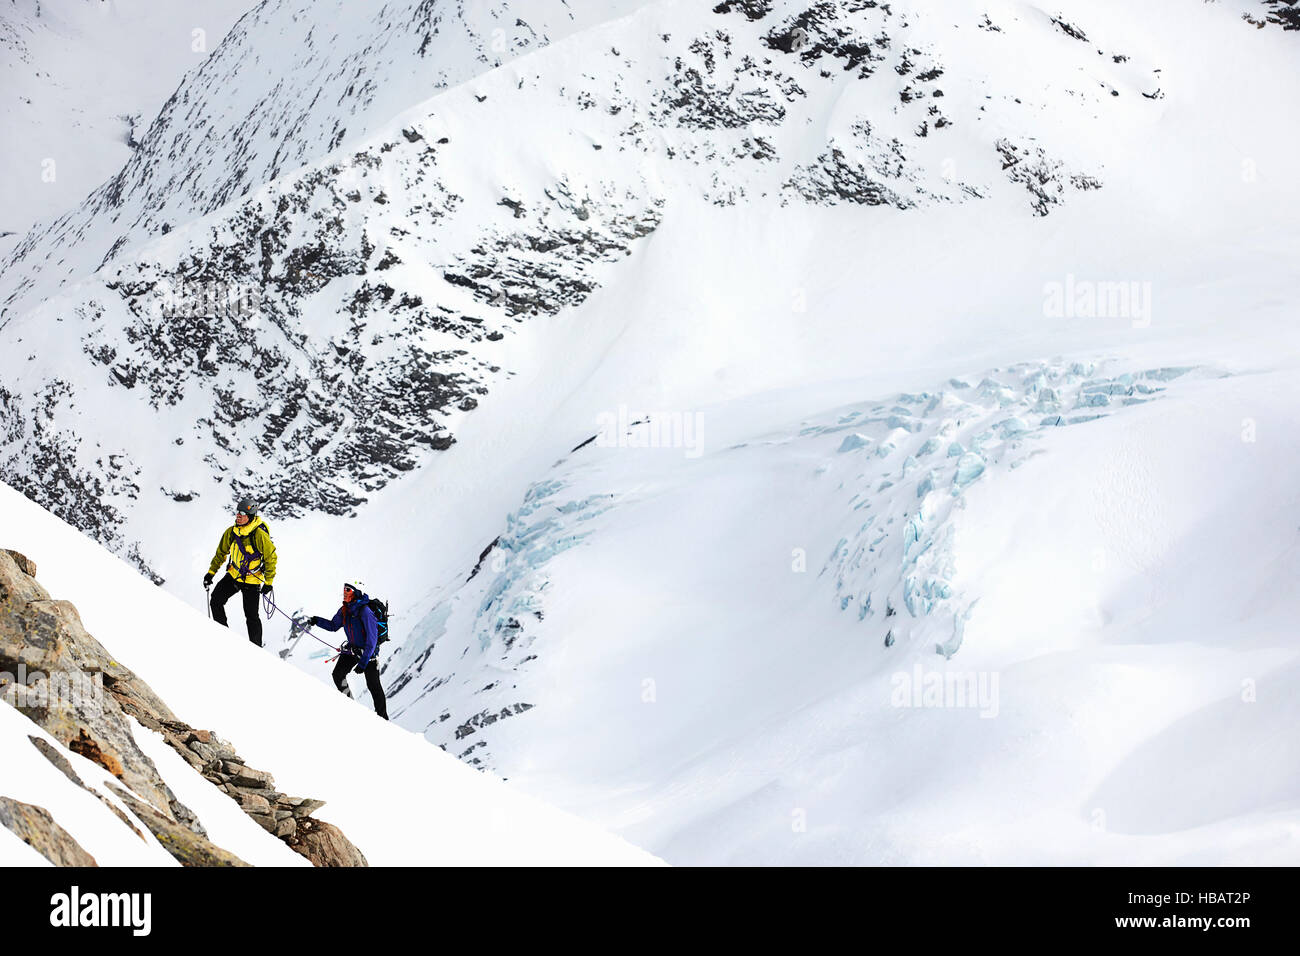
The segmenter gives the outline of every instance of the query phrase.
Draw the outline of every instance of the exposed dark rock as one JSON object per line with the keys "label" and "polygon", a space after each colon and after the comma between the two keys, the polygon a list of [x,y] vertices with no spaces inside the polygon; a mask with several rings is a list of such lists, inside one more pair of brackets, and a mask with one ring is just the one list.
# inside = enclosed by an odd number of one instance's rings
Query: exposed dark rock
{"label": "exposed dark rock", "polygon": [[1067,186],[1083,191],[1101,188],[1102,183],[1090,175],[1070,173],[1061,162],[1050,159],[1041,147],[1035,147],[1032,151],[1027,147],[1019,147],[1002,137],[995,145],[1002,159],[1002,167],[1011,181],[1023,185],[1030,195],[1032,208],[1037,216],[1046,216],[1052,207],[1064,201]]}
{"label": "exposed dark rock", "polygon": [[[880,4],[873,0],[821,0],[768,32],[764,40],[772,49],[797,56],[802,63],[810,67],[826,58],[841,61],[844,72],[857,70],[860,78],[871,77],[879,63],[883,62],[891,41],[883,31],[884,21],[892,15],[888,3]],[[857,15],[869,10],[878,10],[880,19],[870,24],[868,18]],[[873,36],[868,32],[874,29],[882,31]]]}
{"label": "exposed dark rock", "polygon": [[1261,0],[1269,10],[1266,18],[1269,23],[1280,25],[1285,30],[1300,31],[1300,0]]}
{"label": "exposed dark rock", "polygon": [[483,711],[471,717],[456,729],[455,738],[459,740],[475,733],[477,729],[490,725],[498,721],[530,710],[535,705],[520,702],[504,707],[499,710]]}
{"label": "exposed dark rock", "polygon": [[833,147],[818,157],[816,162],[805,167],[799,167],[786,185],[808,201],[826,204],[837,201],[848,201],[864,205],[890,205],[900,209],[909,209],[913,203],[882,182],[880,173],[848,158],[841,149]]}
{"label": "exposed dark rock", "polygon": [[724,0],[712,9],[714,13],[723,14],[738,10],[743,13],[751,21],[759,20],[770,13],[772,8],[772,0]]}
{"label": "exposed dark rock", "polygon": [[732,59],[729,35],[720,31],[712,36],[695,40],[690,46],[691,60],[678,56],[674,62],[674,71],[660,96],[654,116],[659,123],[698,130],[725,129],[747,129],[757,125],[775,126],[785,118],[786,110],[781,100],[790,101],[807,95],[793,78],[748,56]]}
{"label": "exposed dark rock", "polygon": [[1087,37],[1083,30],[1073,25],[1058,17],[1052,17],[1051,22],[1063,33],[1073,39],[1086,42]]}
{"label": "exposed dark rock", "polygon": [[479,572],[486,557],[500,541],[500,536],[496,536],[481,552],[471,572],[466,580],[472,580]]}

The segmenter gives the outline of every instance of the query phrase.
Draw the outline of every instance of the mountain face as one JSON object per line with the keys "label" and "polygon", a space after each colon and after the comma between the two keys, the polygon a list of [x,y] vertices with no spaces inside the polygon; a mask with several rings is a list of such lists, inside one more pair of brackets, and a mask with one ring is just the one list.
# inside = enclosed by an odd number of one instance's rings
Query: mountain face
{"label": "mountain face", "polygon": [[211,0],[200,7],[157,0],[71,0],[59,3],[37,0],[11,0],[0,8],[0,85],[6,96],[0,108],[6,148],[0,158],[0,174],[10,186],[0,218],[0,258],[37,222],[51,220],[75,207],[87,194],[117,173],[130,157],[146,127],[188,71],[201,65],[237,20],[255,5],[254,0]]}
{"label": "mountain face", "polygon": [[[265,5],[249,16],[165,106],[122,173],[52,228],[24,239],[9,266],[5,334],[12,347],[3,401],[7,420],[5,480],[125,554],[161,580],[147,549],[122,532],[134,510],[160,492],[181,501],[213,483],[276,502],[281,514],[349,514],[373,492],[455,441],[453,427],[504,373],[496,344],[522,322],[580,304],[661,220],[674,194],[693,193],[722,208],[748,201],[909,208],[1006,196],[1035,216],[1103,183],[1091,158],[1066,162],[1030,141],[1032,125],[982,131],[984,104],[948,93],[939,36],[928,40],[921,12],[859,4],[695,10],[663,3],[582,33],[408,112],[405,121],[318,164],[285,172],[394,110],[392,98],[421,89],[409,72],[442,61],[425,93],[494,62],[480,46],[494,33],[460,8],[422,2],[380,18],[300,4]],[[157,452],[104,441],[73,421],[99,403],[175,422],[170,434],[148,431],[150,446],[168,445],[189,463],[164,487],[146,475],[144,462]],[[1136,59],[1114,56],[1078,96],[1093,111],[1119,89],[1154,110],[1158,76]],[[287,76],[315,87],[264,94],[240,81],[270,82],[261,45],[296,51]],[[1018,23],[1093,68],[1094,50],[1047,19]],[[80,351],[42,356],[30,344],[53,320]],[[352,55],[315,39],[317,29],[347,35],[348,16],[358,20]],[[86,280],[27,310],[63,269]],[[834,113],[824,136],[804,132],[830,105]],[[978,19],[966,29],[980,40],[1002,35]],[[972,151],[958,178],[952,156]],[[534,42],[515,37],[506,48],[517,53]],[[138,236],[169,232],[139,249]],[[553,79],[577,71],[572,86]]]}
{"label": "mountain face", "polygon": [[153,117],[146,117],[132,134],[133,149],[124,166],[74,210],[33,230],[13,251],[0,300],[0,326],[9,315],[90,274],[131,247],[241,199],[273,179],[317,161],[344,142],[366,138],[401,111],[437,93],[604,18],[616,18],[637,5],[629,0],[613,0],[578,11],[562,0],[542,0],[529,6],[527,22],[507,4],[408,0],[370,9],[336,0],[325,4],[301,0],[295,3],[261,3],[247,13],[189,74]]}
{"label": "mountain face", "polygon": [[[1260,511],[1236,507],[1278,493],[1262,471],[1291,467],[1292,444],[1270,445],[1260,470],[1210,469],[1212,445],[1278,419],[1293,351],[1292,131],[1278,123],[1280,76],[1295,54],[1293,5],[1278,3],[880,3],[870,0],[488,4],[390,2],[382,6],[282,1],[252,10],[160,110],[122,171],[62,218],[29,232],[6,260],[0,285],[0,478],[189,600],[235,497],[263,500],[283,557],[283,603],[331,613],[338,580],[362,576],[398,610],[383,673],[396,721],[458,756],[683,862],[1028,860],[1058,827],[1069,858],[1136,859],[1157,811],[1122,758],[1140,744],[1171,768],[1192,714],[1233,694],[1212,676],[1230,663],[1264,679],[1288,665],[1262,653],[1287,602],[1252,609],[1207,569],[1215,553],[1248,553],[1229,528],[1253,528],[1269,542],[1239,562],[1244,577],[1271,579],[1287,552]],[[913,666],[1004,678],[1003,717],[955,727],[942,710],[891,705],[892,679]],[[1257,847],[1270,828],[1247,798],[1203,805],[1193,839],[1163,843],[1162,858],[1227,853],[1230,830]],[[1164,568],[1202,580],[1201,627],[1250,619],[1252,630],[1183,661],[1164,652],[1190,624]],[[1008,784],[1041,793],[1036,826],[1017,831],[971,783],[1009,767]],[[1165,703],[1129,712],[1096,690],[1131,667]],[[1112,838],[1087,843],[1076,809],[1098,798],[1118,822]],[[272,650],[323,678],[324,648],[272,634]],[[1210,470],[1198,500],[1168,485],[1181,456]],[[1066,767],[1031,760],[1038,732],[1062,753],[1108,755]],[[1127,713],[1133,739],[1052,707]],[[789,843],[790,815],[811,803],[815,838]],[[945,810],[965,828],[946,848],[930,842]],[[1193,435],[1197,407],[1233,412]],[[1223,541],[1196,525],[1197,508],[1219,517]]]}

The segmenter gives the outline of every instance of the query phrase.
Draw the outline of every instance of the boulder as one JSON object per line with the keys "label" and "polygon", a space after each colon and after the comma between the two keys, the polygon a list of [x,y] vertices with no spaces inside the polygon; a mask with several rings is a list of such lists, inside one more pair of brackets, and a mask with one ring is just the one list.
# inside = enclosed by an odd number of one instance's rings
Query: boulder
{"label": "boulder", "polygon": [[241,808],[248,814],[271,814],[271,804],[266,798],[248,791],[234,788],[231,794],[240,804]]}
{"label": "boulder", "polygon": [[325,805],[325,801],[314,799],[306,799],[293,809],[294,816],[304,817],[308,816]]}
{"label": "boulder", "polygon": [[231,781],[235,786],[255,789],[273,789],[274,781],[270,774],[242,767],[235,771],[231,771]]}

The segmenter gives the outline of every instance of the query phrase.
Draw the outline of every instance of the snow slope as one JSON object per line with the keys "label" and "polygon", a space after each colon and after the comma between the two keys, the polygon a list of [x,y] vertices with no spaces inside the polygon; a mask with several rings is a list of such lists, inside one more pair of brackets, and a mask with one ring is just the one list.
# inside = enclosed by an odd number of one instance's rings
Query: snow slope
{"label": "snow slope", "polygon": [[[241,198],[274,178],[316,161],[343,143],[367,137],[395,115],[436,93],[575,31],[623,14],[647,0],[604,0],[597,4],[571,4],[564,0],[531,0],[525,10],[502,0],[393,0],[380,5],[332,0],[275,0],[258,4],[225,35],[209,26],[203,41],[210,57],[188,53],[191,29],[231,21],[220,5],[199,15],[171,2],[165,18],[157,16],[157,38],[184,33],[185,49],[169,48],[171,55],[200,60],[167,100],[140,101],[144,125],[134,134],[139,144],[111,178],[75,179],[77,185],[98,187],[65,215],[35,227],[15,249],[0,288],[5,309],[40,301],[61,285],[84,278],[128,248]],[[66,140],[67,119],[57,113],[40,124],[40,138],[57,137],[61,156],[81,147]],[[55,67],[79,77],[85,63],[101,63],[102,52],[64,61],[59,50]],[[25,89],[29,61],[50,68],[50,57],[18,50],[24,63],[12,71]],[[129,60],[123,74],[157,86],[158,79]],[[144,0],[113,0],[137,13]],[[16,24],[19,38],[31,29],[30,16]],[[19,115],[12,133],[26,133],[28,121]],[[158,56],[166,44],[153,43],[149,57]],[[88,0],[86,7],[107,8],[103,0]],[[15,190],[29,178],[14,179]],[[253,6],[242,0],[235,9]]]}
{"label": "snow slope", "polygon": [[[8,488],[0,488],[7,539],[37,562],[42,583],[55,595],[74,600],[88,631],[131,667],[184,717],[234,740],[249,760],[272,769],[280,785],[312,793],[328,803],[316,816],[341,827],[373,865],[436,865],[639,864],[655,862],[648,854],[515,791],[492,776],[480,774],[401,729],[359,709],[341,695],[232,636],[156,588],[112,555]],[[37,729],[8,707],[0,709],[5,766],[18,768],[12,781],[6,773],[5,795],[46,807],[103,864],[165,863],[162,849],[141,842],[88,794],[71,786],[25,739]],[[225,847],[251,862],[293,864],[297,856],[238,812],[235,804],[204,781],[139,728],[138,737],[182,799],[189,799],[212,835],[232,840]],[[103,770],[83,760],[76,767],[83,779],[99,783]]]}
{"label": "snow slope", "polygon": [[[833,6],[809,27],[825,39],[797,56],[783,50],[796,4],[758,19],[663,1],[582,31],[414,107],[378,132],[128,254],[62,294],[22,311],[58,264],[38,249],[5,273],[14,288],[4,332],[5,480],[164,580],[179,572],[170,529],[213,500],[248,491],[277,502],[280,516],[352,513],[389,482],[434,462],[507,378],[546,369],[558,392],[581,387],[588,372],[571,368],[549,321],[608,288],[635,312],[591,309],[580,347],[589,372],[624,330],[681,346],[647,355],[636,376],[686,403],[687,379],[704,400],[788,384],[810,374],[830,380],[860,373],[863,352],[892,365],[915,362],[933,347],[970,351],[1043,329],[1042,282],[1069,277],[1148,281],[1161,290],[1159,335],[1206,313],[1178,309],[1184,275],[1202,280],[1222,260],[1268,255],[1297,188],[1284,163],[1294,132],[1271,122],[1272,102],[1245,100],[1238,91],[1267,85],[1292,52],[1290,36],[1244,28],[1224,10],[1200,10],[1174,45],[1164,35],[1169,8],[1136,13],[1117,3],[1088,18],[1093,40],[1078,41],[1032,5],[1007,4],[993,32],[971,5],[957,22],[924,9]],[[189,140],[144,165],[153,177],[184,176],[201,165]],[[68,264],[95,243],[68,234],[58,245]],[[1223,117],[1230,134],[1206,138],[1199,110]],[[1084,332],[1097,340],[1132,331],[1128,323],[1098,323]],[[1287,258],[1259,273],[1270,286],[1286,282]],[[737,369],[726,383],[708,365],[721,360]],[[1157,71],[1178,77],[1178,89],[1164,92]],[[1228,302],[1241,290],[1226,284],[1211,293]],[[1207,169],[1220,188],[1202,195]],[[921,263],[947,281],[926,283]],[[233,305],[259,299],[251,315]]]}
{"label": "snow slope", "polygon": [[200,6],[159,0],[13,0],[0,11],[0,86],[6,93],[0,112],[5,148],[0,155],[0,178],[6,185],[0,223],[0,249],[5,249],[39,221],[51,219],[71,209],[126,164],[145,128],[187,72],[200,66],[240,16],[255,5],[254,0],[208,0]]}
{"label": "snow slope", "polygon": [[[587,446],[544,475],[528,492],[477,578],[429,615],[389,666],[411,681],[389,698],[397,720],[506,774],[518,785],[581,812],[678,863],[1295,863],[1299,806],[1291,723],[1295,716],[1294,578],[1300,568],[1293,475],[1300,443],[1287,427],[1297,386],[1293,367],[1229,375],[1208,368],[1177,373],[1121,361],[1085,375],[1067,361],[986,370],[1006,390],[937,382],[930,392],[881,396],[772,429],[771,409],[740,402],[702,410],[708,450],[696,459],[677,449]],[[896,694],[922,674],[948,675],[992,696],[943,707]],[[465,714],[494,715],[522,700],[532,708],[460,733]],[[1025,414],[1052,388],[1065,414]],[[965,456],[975,454],[982,470],[966,484]],[[1255,422],[1257,441],[1243,441],[1244,422]],[[483,675],[508,678],[483,692]]]}

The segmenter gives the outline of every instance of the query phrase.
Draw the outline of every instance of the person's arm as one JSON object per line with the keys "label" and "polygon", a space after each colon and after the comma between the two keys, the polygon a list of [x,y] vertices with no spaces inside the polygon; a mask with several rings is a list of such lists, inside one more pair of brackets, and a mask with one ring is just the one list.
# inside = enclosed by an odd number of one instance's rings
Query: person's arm
{"label": "person's arm", "polygon": [[263,557],[262,571],[267,587],[271,587],[276,573],[277,561],[276,549],[269,533],[263,525],[254,533],[261,534],[263,543],[261,549]]}
{"label": "person's arm", "polygon": [[328,631],[338,631],[342,625],[342,620],[343,612],[341,608],[330,620],[318,616],[312,617],[312,624]]}
{"label": "person's arm", "polygon": [[228,528],[223,534],[209,567],[209,573],[215,575],[224,559],[228,557],[232,541],[233,533],[232,529]]}
{"label": "person's arm", "polygon": [[374,613],[368,605],[362,609],[361,620],[363,627],[365,643],[362,657],[355,670],[360,673],[365,670],[373,656],[377,647],[377,620]]}

